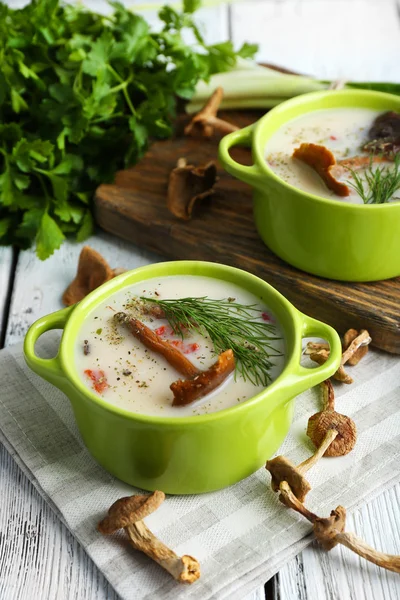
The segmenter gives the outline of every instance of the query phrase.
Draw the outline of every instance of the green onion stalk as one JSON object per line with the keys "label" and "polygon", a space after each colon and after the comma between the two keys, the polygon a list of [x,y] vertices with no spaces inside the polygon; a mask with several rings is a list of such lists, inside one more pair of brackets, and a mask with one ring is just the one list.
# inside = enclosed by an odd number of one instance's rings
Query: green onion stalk
{"label": "green onion stalk", "polygon": [[[197,86],[194,94],[186,109],[188,113],[197,113],[218,86],[222,87],[224,91],[224,97],[220,109],[250,109],[254,108],[269,109],[288,99],[305,93],[325,90],[330,87],[331,82],[319,80],[306,76],[283,73],[271,68],[262,66],[248,60],[238,59],[237,64],[232,70],[214,75],[210,78],[208,82],[200,81]],[[400,96],[400,83],[362,82],[348,82],[344,85],[345,89],[356,88],[387,92]]]}

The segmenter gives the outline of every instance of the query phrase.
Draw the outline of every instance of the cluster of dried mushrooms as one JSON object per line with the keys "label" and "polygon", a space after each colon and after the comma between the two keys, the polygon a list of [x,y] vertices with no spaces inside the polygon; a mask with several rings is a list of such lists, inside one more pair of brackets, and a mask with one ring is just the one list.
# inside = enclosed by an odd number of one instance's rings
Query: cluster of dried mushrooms
{"label": "cluster of dried mushrooms", "polygon": [[[178,162],[176,166],[170,173],[167,194],[167,207],[174,216],[182,220],[189,220],[196,204],[214,193],[214,186],[218,179],[217,174],[216,163],[211,161],[204,165],[188,164],[186,158],[182,157]],[[223,89],[218,87],[202,109],[193,117],[184,130],[185,135],[204,138],[211,138],[216,132],[223,135],[239,129],[237,126],[217,117],[217,113],[223,97]]]}
{"label": "cluster of dried mushrooms", "polygon": [[[284,456],[279,456],[266,462],[266,469],[271,473],[271,486],[274,492],[279,492],[279,499],[283,504],[299,513],[313,524],[313,530],[317,540],[325,550],[329,551],[337,545],[342,544],[363,558],[383,568],[400,573],[400,557],[379,552],[368,545],[354,534],[345,532],[346,510],[342,505],[333,510],[328,518],[322,518],[307,509],[303,502],[312,487],[304,475],[322,456],[333,457],[346,455],[354,448],[357,437],[356,426],[352,419],[335,411],[334,387],[329,379],[321,384],[323,392],[323,410],[311,416],[308,421],[307,434],[317,449],[312,456],[297,466]],[[356,365],[367,352],[371,338],[366,330],[358,331],[351,329],[346,332],[343,342],[343,353],[340,367],[333,377],[341,382],[349,384],[354,380],[343,369],[345,364]],[[326,361],[329,355],[329,345],[308,342],[306,352],[312,360],[320,364]]]}

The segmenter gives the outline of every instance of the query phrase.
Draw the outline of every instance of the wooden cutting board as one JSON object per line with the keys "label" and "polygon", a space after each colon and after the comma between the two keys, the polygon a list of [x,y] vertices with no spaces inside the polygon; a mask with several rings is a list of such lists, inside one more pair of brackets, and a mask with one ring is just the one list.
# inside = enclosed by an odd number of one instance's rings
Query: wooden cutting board
{"label": "wooden cutting board", "polygon": [[[179,221],[166,209],[166,193],[169,173],[180,157],[185,157],[189,163],[200,164],[216,159],[218,139],[208,141],[178,136],[173,140],[155,142],[146,155],[135,167],[118,173],[114,185],[103,185],[98,188],[95,200],[95,213],[98,224],[105,230],[146,249],[157,252],[169,259],[192,259],[219,262],[244,269],[262,278],[279,290],[300,310],[335,327],[341,335],[348,327],[369,329],[374,346],[392,353],[400,354],[400,278],[375,283],[346,283],[328,280],[307,274],[288,265],[270,252],[260,239],[255,228],[252,212],[251,188],[227,174],[218,166],[219,181],[215,187],[215,194],[197,207],[191,221]],[[226,113],[223,117],[241,126],[254,122],[261,115],[255,111]],[[234,153],[235,159],[246,164],[252,164],[249,150],[236,148]]]}

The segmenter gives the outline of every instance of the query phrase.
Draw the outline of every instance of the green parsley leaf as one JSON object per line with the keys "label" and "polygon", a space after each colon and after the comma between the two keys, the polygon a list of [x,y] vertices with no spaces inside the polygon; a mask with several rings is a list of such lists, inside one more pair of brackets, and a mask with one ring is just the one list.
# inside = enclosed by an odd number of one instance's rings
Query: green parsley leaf
{"label": "green parsley leaf", "polygon": [[13,220],[9,217],[5,217],[5,218],[0,219],[0,238],[4,237],[8,231],[11,225],[12,221]]}
{"label": "green parsley leaf", "polygon": [[86,212],[82,220],[82,223],[77,233],[77,242],[81,242],[88,238],[93,232],[94,227],[92,215],[91,215],[90,211],[86,211]]}
{"label": "green parsley leaf", "polygon": [[[36,242],[37,255],[44,260],[59,247],[68,234],[81,241],[93,233],[92,203],[95,189],[100,183],[112,182],[117,170],[135,163],[143,155],[151,139],[171,137],[179,98],[190,99],[199,81],[206,80],[214,73],[234,66],[238,55],[230,42],[207,46],[194,21],[193,13],[200,7],[200,0],[184,0],[182,12],[167,5],[158,13],[162,22],[161,31],[153,32],[145,19],[116,2],[111,3],[113,14],[106,17],[91,12],[79,4],[64,4],[59,0],[32,0],[23,9],[13,9],[0,2],[0,242],[25,248]],[[255,47],[244,44],[239,52],[240,56],[250,56]],[[187,32],[196,44],[187,45]]]}
{"label": "green parsley leaf", "polygon": [[60,247],[65,238],[65,237],[60,228],[52,217],[51,218],[47,212],[45,212],[42,217],[39,229],[36,238],[36,249],[38,257],[43,260],[52,255],[56,249]]}
{"label": "green parsley leaf", "polygon": [[201,0],[184,0],[183,5],[183,9],[185,13],[193,13],[199,9],[201,5]]}

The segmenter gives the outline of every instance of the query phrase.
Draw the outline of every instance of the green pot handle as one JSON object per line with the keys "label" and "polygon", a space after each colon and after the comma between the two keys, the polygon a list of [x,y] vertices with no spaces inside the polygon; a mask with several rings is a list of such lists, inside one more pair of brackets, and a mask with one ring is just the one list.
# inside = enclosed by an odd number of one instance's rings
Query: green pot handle
{"label": "green pot handle", "polygon": [[311,337],[315,337],[322,338],[328,342],[330,346],[330,352],[328,360],[322,365],[312,368],[303,367],[300,363],[301,355],[297,358],[293,368],[291,370],[292,374],[297,380],[293,387],[298,394],[320,383],[333,375],[340,365],[342,353],[342,347],[340,338],[337,332],[330,326],[322,322],[312,318],[299,312],[299,315],[302,322],[302,338]]}
{"label": "green pot handle", "polygon": [[26,363],[34,372],[54,385],[60,387],[61,380],[65,387],[66,377],[61,365],[58,352],[55,358],[47,359],[39,358],[35,353],[35,345],[40,336],[47,331],[55,329],[64,329],[66,323],[74,306],[71,306],[43,317],[32,324],[27,333],[24,342],[24,354]]}
{"label": "green pot handle", "polygon": [[229,153],[230,148],[236,145],[251,147],[255,124],[252,125],[231,133],[223,137],[219,144],[219,159],[225,170],[237,178],[253,186],[262,181],[263,175],[259,168],[256,164],[249,166],[242,165],[234,160]]}

